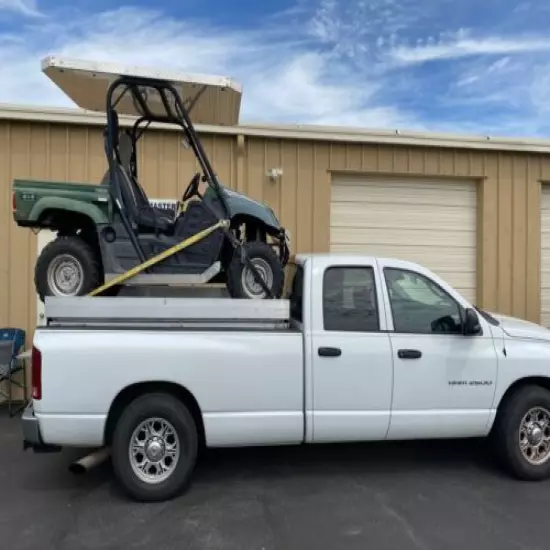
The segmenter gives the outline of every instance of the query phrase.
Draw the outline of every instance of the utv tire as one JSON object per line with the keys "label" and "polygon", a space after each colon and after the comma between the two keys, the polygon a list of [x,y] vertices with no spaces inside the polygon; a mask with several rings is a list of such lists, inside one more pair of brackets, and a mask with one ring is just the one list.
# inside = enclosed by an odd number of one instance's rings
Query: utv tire
{"label": "utv tire", "polygon": [[36,291],[43,303],[46,296],[78,296],[87,294],[99,286],[102,279],[99,261],[93,250],[84,240],[77,236],[60,236],[45,246],[36,262],[34,279]]}
{"label": "utv tire", "polygon": [[[198,445],[197,429],[193,418],[185,405],[174,396],[164,393],[153,393],[141,396],[132,401],[123,412],[115,427],[112,444],[112,462],[116,477],[126,494],[134,500],[144,502],[155,502],[168,500],[183,492],[190,480],[196,461]],[[139,450],[134,452],[136,443]],[[162,436],[163,427],[167,429]]]}
{"label": "utv tire", "polygon": [[[550,437],[550,423],[544,423],[544,418],[550,422],[550,392],[542,387],[533,385],[520,388],[504,403],[503,408],[499,412],[490,438],[494,453],[501,464],[512,476],[521,480],[530,481],[541,480],[550,477],[550,443],[543,439]],[[538,456],[533,449],[545,449],[539,461]],[[528,442],[528,450],[522,451],[522,442]],[[535,446],[540,437],[541,445]]]}
{"label": "utv tire", "polygon": [[[242,244],[247,255],[273,294],[274,298],[280,298],[284,289],[284,270],[276,253],[270,245],[261,241],[251,241]],[[238,248],[234,250],[232,259],[227,268],[227,286],[230,296],[234,298],[263,299],[268,297],[250,269],[241,259],[241,250]]]}

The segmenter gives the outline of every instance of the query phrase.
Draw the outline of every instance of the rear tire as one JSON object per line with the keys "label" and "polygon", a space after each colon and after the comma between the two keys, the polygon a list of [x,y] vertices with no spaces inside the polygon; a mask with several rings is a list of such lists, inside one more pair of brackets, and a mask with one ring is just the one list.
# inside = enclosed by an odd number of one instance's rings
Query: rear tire
{"label": "rear tire", "polygon": [[526,386],[519,389],[504,403],[503,408],[499,411],[490,440],[494,446],[495,455],[508,473],[521,480],[534,481],[545,479],[550,476],[550,391],[538,386]]}
{"label": "rear tire", "polygon": [[[276,253],[270,245],[261,241],[250,241],[242,244],[248,256],[270,288],[275,298],[281,298],[284,288],[284,270]],[[230,296],[234,298],[261,299],[267,298],[266,293],[255,279],[254,274],[241,259],[241,250],[238,248],[234,250],[232,258],[227,269],[227,286]]]}
{"label": "rear tire", "polygon": [[[198,443],[197,429],[192,416],[184,404],[172,395],[164,393],[154,393],[138,397],[126,407],[116,425],[112,443],[112,459],[114,471],[118,481],[126,494],[136,501],[147,502],[155,502],[168,500],[183,492],[189,482],[196,462]],[[138,447],[137,453],[132,451]]]}
{"label": "rear tire", "polygon": [[92,248],[81,238],[77,236],[59,236],[44,247],[36,263],[34,280],[36,291],[41,301],[44,302],[46,296],[79,296],[87,294],[99,286],[102,279],[100,264]]}

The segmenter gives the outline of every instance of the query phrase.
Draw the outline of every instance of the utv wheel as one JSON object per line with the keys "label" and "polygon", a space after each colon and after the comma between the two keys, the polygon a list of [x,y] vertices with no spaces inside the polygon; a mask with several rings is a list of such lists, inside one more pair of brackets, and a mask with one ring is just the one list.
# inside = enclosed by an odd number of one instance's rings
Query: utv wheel
{"label": "utv wheel", "polygon": [[[271,290],[275,298],[281,298],[284,286],[284,270],[276,253],[267,243],[259,241],[251,241],[242,245],[252,263],[266,284]],[[263,299],[268,297],[251,270],[242,260],[240,248],[233,252],[233,257],[227,269],[227,285],[230,295],[234,298]]]}
{"label": "utv wheel", "polygon": [[115,474],[124,491],[134,500],[148,502],[168,500],[182,492],[189,482],[195,465],[198,445],[197,429],[192,416],[184,405],[173,396],[162,393],[139,396],[123,412],[115,428],[112,445],[112,461]]}
{"label": "utv wheel", "polygon": [[519,479],[532,481],[544,479],[550,476],[550,391],[538,386],[527,386],[519,389],[504,405],[497,418],[494,432],[492,437],[496,446],[495,451],[502,464],[510,474]]}
{"label": "utv wheel", "polygon": [[47,244],[42,251],[37,261],[35,269],[35,285],[37,293],[42,301],[48,296],[77,296],[87,294],[99,286],[101,279],[100,266],[92,248],[78,236],[62,236]]}

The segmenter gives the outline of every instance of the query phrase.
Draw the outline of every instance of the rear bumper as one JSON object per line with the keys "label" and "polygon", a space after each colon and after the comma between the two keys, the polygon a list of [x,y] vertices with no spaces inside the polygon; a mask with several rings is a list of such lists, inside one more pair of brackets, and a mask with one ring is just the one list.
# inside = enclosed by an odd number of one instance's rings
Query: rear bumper
{"label": "rear bumper", "polygon": [[22,415],[22,420],[21,424],[22,428],[23,444],[24,450],[30,448],[37,452],[56,452],[61,450],[61,447],[54,445],[48,445],[43,441],[38,420],[34,414],[34,409],[32,400],[26,407]]}

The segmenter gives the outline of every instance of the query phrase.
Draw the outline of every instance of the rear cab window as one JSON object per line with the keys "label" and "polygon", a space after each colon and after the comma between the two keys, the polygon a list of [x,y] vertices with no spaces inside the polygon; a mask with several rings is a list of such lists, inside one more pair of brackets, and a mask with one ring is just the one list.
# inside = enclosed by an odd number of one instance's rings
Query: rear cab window
{"label": "rear cab window", "polygon": [[378,305],[374,271],[372,266],[332,266],[326,269],[323,278],[323,327],[325,331],[364,332],[378,332],[380,328]]}

